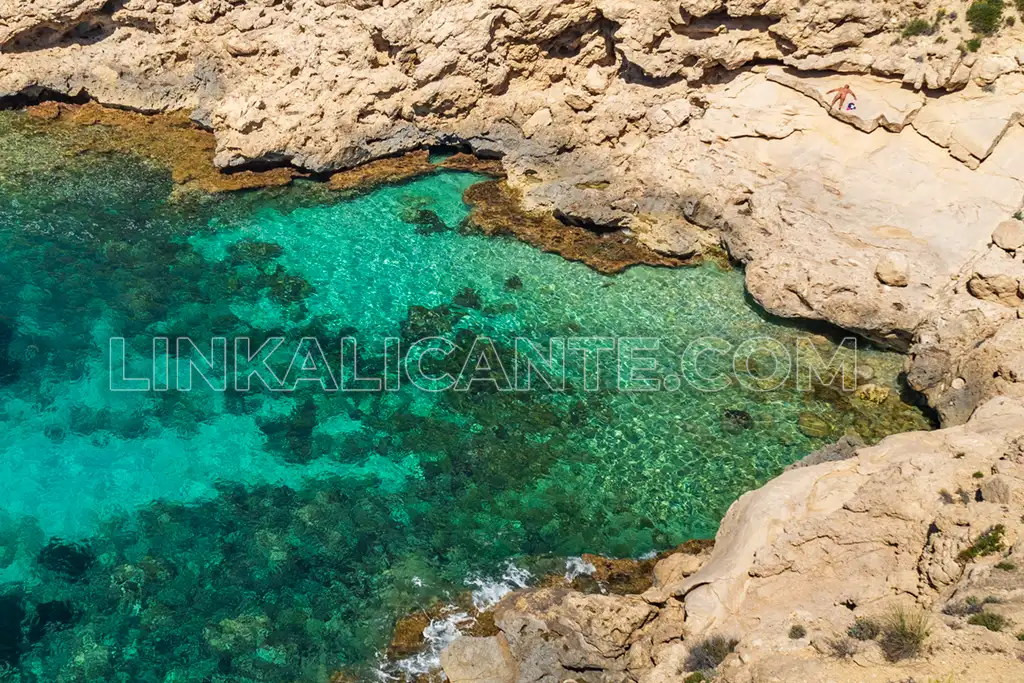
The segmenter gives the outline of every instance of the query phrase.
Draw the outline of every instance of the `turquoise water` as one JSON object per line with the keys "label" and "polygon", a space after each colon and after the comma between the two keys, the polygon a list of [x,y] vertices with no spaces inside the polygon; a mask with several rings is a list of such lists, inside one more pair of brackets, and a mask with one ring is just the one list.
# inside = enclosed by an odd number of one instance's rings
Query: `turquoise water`
{"label": "turquoise water", "polygon": [[[478,177],[447,172],[343,201],[315,183],[228,196],[178,196],[164,168],[136,157],[71,155],[60,136],[40,134],[14,113],[0,114],[0,138],[8,151],[0,164],[0,332],[0,667],[12,681],[322,681],[342,666],[365,672],[386,644],[395,618],[465,588],[467,578],[500,575],[507,561],[540,568],[546,559],[590,552],[631,557],[713,533],[730,502],[812,450],[850,429],[870,438],[928,424],[923,415],[894,398],[882,406],[847,400],[832,390],[755,392],[738,386],[713,394],[689,388],[652,393],[615,392],[606,366],[604,389],[586,392],[579,368],[570,368],[570,391],[498,392],[481,383],[468,392],[427,393],[407,384],[395,392],[327,393],[308,386],[293,393],[196,390],[130,393],[110,391],[108,339],[124,337],[130,376],[147,375],[154,336],[189,336],[201,347],[214,337],[322,339],[330,360],[342,335],[358,338],[365,375],[382,369],[383,337],[410,340],[435,333],[464,345],[476,335],[492,337],[501,355],[519,335],[544,345],[551,337],[658,337],[660,362],[674,369],[687,343],[708,334],[736,343],[754,336],[771,337],[790,350],[803,331],[766,319],[744,298],[741,273],[712,266],[678,270],[635,268],[611,278],[516,242],[478,237],[458,228],[469,213],[460,196]],[[864,348],[859,357],[893,393],[900,358]],[[829,435],[811,439],[798,426],[801,414],[817,416],[833,427]]]}

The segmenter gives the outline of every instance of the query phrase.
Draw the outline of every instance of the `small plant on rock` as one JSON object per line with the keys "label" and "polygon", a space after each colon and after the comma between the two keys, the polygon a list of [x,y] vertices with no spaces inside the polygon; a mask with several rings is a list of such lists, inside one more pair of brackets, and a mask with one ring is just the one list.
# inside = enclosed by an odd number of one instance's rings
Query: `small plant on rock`
{"label": "small plant on rock", "polygon": [[1001,23],[1004,6],[1004,0],[976,0],[968,9],[966,15],[967,21],[976,34],[991,35],[997,31]]}
{"label": "small plant on rock", "polygon": [[984,477],[983,473],[979,471],[977,471],[972,474],[972,477],[976,479],[980,479]]}
{"label": "small plant on rock", "polygon": [[888,661],[895,662],[915,657],[921,654],[925,642],[930,634],[929,616],[924,612],[919,610],[911,610],[897,606],[892,609],[886,617],[883,624],[880,645]]}
{"label": "small plant on rock", "polygon": [[973,544],[959,553],[958,558],[961,562],[966,563],[979,557],[1001,552],[1006,548],[1003,539],[1005,533],[1005,529],[1004,525],[1000,524],[994,526],[977,538]]}
{"label": "small plant on rock", "polygon": [[981,612],[968,617],[968,624],[977,625],[982,626],[991,631],[1000,632],[1008,625],[1008,620],[1001,615],[990,612]]}
{"label": "small plant on rock", "polygon": [[734,651],[739,642],[737,639],[729,638],[719,635],[707,638],[691,648],[686,663],[686,669],[692,671],[707,671],[716,668],[728,655]]}
{"label": "small plant on rock", "polygon": [[683,679],[683,683],[706,683],[708,680],[705,675],[701,672],[695,672],[690,674]]}
{"label": "small plant on rock", "polygon": [[995,565],[995,569],[1010,572],[1015,571],[1017,567],[1013,562],[1005,561],[1001,561]]}
{"label": "small plant on rock", "polygon": [[934,33],[937,27],[933,25],[921,17],[910,20],[904,27],[902,33],[902,37],[910,37],[924,35],[930,35]]}
{"label": "small plant on rock", "polygon": [[1020,641],[1024,641],[1024,632],[1022,632],[1017,634],[1017,640]]}
{"label": "small plant on rock", "polygon": [[807,634],[806,628],[801,625],[797,624],[791,627],[788,634],[789,638],[796,640],[804,638]]}
{"label": "small plant on rock", "polygon": [[828,646],[832,656],[840,659],[851,658],[859,651],[859,647],[856,641],[851,638],[844,636],[837,636],[827,641]]}
{"label": "small plant on rock", "polygon": [[943,614],[956,617],[962,617],[976,614],[982,612],[982,603],[976,598],[972,596],[961,602],[951,602],[946,604],[942,610]]}
{"label": "small plant on rock", "polygon": [[875,621],[869,618],[860,617],[855,620],[853,625],[848,629],[847,634],[854,639],[862,641],[868,641],[876,639],[881,631],[881,626]]}
{"label": "small plant on rock", "polygon": [[982,43],[981,38],[975,37],[966,41],[965,44],[966,50],[972,52],[977,52],[980,48]]}

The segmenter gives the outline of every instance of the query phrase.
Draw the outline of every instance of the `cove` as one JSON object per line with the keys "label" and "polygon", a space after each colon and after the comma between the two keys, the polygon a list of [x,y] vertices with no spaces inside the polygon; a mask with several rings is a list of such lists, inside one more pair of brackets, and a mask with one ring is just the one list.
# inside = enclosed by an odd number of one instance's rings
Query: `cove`
{"label": "cove", "polygon": [[[701,391],[689,385],[652,393],[600,390],[424,392],[406,384],[400,390],[358,393],[227,391],[110,392],[107,342],[120,336],[137,364],[151,352],[153,337],[356,338],[367,341],[369,369],[382,360],[373,340],[445,337],[457,342],[484,335],[506,349],[514,338],[629,337],[661,339],[658,360],[670,367],[693,339],[708,336],[736,343],[758,336],[792,349],[808,332],[764,317],[744,296],[741,273],[711,264],[683,269],[636,267],[612,278],[509,239],[485,238],[462,227],[470,212],[461,195],[480,176],[445,171],[347,199],[314,182],[237,194],[179,193],[162,165],[131,154],[71,154],[67,141],[9,112],[0,114],[0,237],[0,482],[0,663],[15,680],[196,681],[322,681],[339,668],[370,669],[398,617],[464,590],[468,581],[500,576],[510,560],[536,571],[584,552],[633,557],[713,534],[730,503],[801,457],[849,431],[874,441],[889,433],[930,426],[925,416],[899,398],[900,357],[860,345],[858,359],[891,394],[879,403],[855,399],[833,388]],[[837,351],[829,339],[813,338],[825,356]]]}

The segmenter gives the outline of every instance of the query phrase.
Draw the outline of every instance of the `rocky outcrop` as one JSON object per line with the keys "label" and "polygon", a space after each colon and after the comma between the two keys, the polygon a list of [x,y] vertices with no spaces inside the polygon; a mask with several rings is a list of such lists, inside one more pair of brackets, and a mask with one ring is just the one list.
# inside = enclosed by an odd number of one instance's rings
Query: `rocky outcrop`
{"label": "rocky outcrop", "polygon": [[[96,144],[178,154],[160,141],[176,127],[199,140],[203,153],[172,166],[177,182],[207,190],[286,183],[298,172],[333,173],[332,185],[344,190],[428,171],[423,153],[394,160],[431,145],[456,146],[500,166],[505,179],[473,189],[474,229],[508,233],[611,273],[638,262],[673,266],[719,243],[744,265],[749,292],[772,314],[828,321],[908,352],[907,382],[926,395],[949,429],[895,437],[867,450],[851,445],[788,473],[733,505],[707,565],[664,559],[644,596],[586,595],[555,587],[512,596],[494,612],[499,633],[457,645],[444,656],[453,680],[675,681],[706,658],[697,646],[705,636],[721,635],[724,681],[862,681],[865,666],[880,680],[905,680],[909,670],[886,661],[875,641],[837,649],[830,644],[859,616],[876,617],[896,602],[928,610],[933,623],[928,658],[912,672],[920,680],[969,669],[975,681],[1023,680],[1018,640],[939,612],[945,603],[992,595],[1005,601],[985,608],[1022,624],[1018,575],[995,569],[996,559],[1023,566],[1021,535],[1024,257],[1016,223],[1024,204],[1024,78],[1020,20],[968,49],[967,3],[807,0],[682,0],[466,0],[116,0],[0,0],[0,97],[91,99],[118,108],[165,115],[160,132],[125,114],[131,136],[110,136],[95,108],[48,107],[36,112],[57,122],[97,116]],[[1006,550],[964,559],[963,552],[1000,524]],[[231,174],[211,173],[209,161]]]}
{"label": "rocky outcrop", "polygon": [[[965,316],[984,316],[983,329],[998,327],[1004,315],[991,307],[1012,303],[1006,279],[968,272],[987,249],[994,229],[1024,205],[1024,130],[1018,123],[1024,110],[1019,22],[983,39],[979,53],[960,48],[961,37],[970,34],[965,5],[783,0],[778,3],[689,0],[677,6],[651,0],[513,1],[349,0],[120,0],[106,3],[54,0],[0,3],[0,96],[87,96],[106,104],[148,112],[183,111],[213,133],[215,164],[227,170],[287,165],[312,172],[336,172],[432,145],[461,145],[488,159],[500,158],[510,189],[529,211],[558,216],[543,241],[570,258],[584,242],[617,252],[597,262],[622,264],[618,252],[649,251],[643,262],[685,258],[721,241],[747,268],[748,289],[773,314],[827,320],[903,350],[913,346],[921,385],[938,406],[956,377],[950,374],[956,359],[984,340],[975,332],[953,339]],[[944,413],[962,422],[971,410]],[[836,102],[837,88],[853,92]]]}
{"label": "rocky outcrop", "polygon": [[[876,446],[859,448],[854,457],[793,469],[738,500],[723,520],[710,558],[674,554],[655,566],[655,586],[640,596],[585,595],[568,590],[534,589],[509,595],[496,609],[496,623],[518,665],[518,681],[679,681],[706,662],[699,650],[711,635],[737,640],[733,654],[724,653],[717,672],[725,682],[905,680],[939,680],[953,672],[971,671],[971,680],[1010,682],[1024,677],[1024,644],[1015,637],[1024,621],[1024,521],[1024,401],[998,397],[986,403],[965,425],[927,433],[911,433],[889,437]],[[924,614],[929,632],[919,657],[895,658],[886,641],[855,632],[863,641],[846,635],[857,619],[883,621],[896,606]],[[986,611],[1006,621],[993,631],[968,616]]]}

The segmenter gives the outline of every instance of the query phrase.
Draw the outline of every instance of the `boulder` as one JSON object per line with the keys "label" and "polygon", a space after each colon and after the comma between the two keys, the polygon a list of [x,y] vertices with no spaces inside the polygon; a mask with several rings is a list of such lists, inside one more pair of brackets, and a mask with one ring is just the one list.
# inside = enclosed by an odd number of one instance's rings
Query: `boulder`
{"label": "boulder", "polygon": [[889,252],[877,264],[875,270],[875,276],[882,284],[894,287],[905,287],[909,284],[908,273],[909,267],[907,259],[904,254],[897,252]]}
{"label": "boulder", "polygon": [[1024,246],[1024,221],[1013,219],[1001,222],[992,233],[992,242],[997,246],[1007,251],[1015,251]]}
{"label": "boulder", "polygon": [[510,651],[508,643],[504,635],[500,634],[492,637],[478,637],[464,636],[455,640],[440,653],[441,666],[450,683],[515,683],[519,674],[519,668]]}

